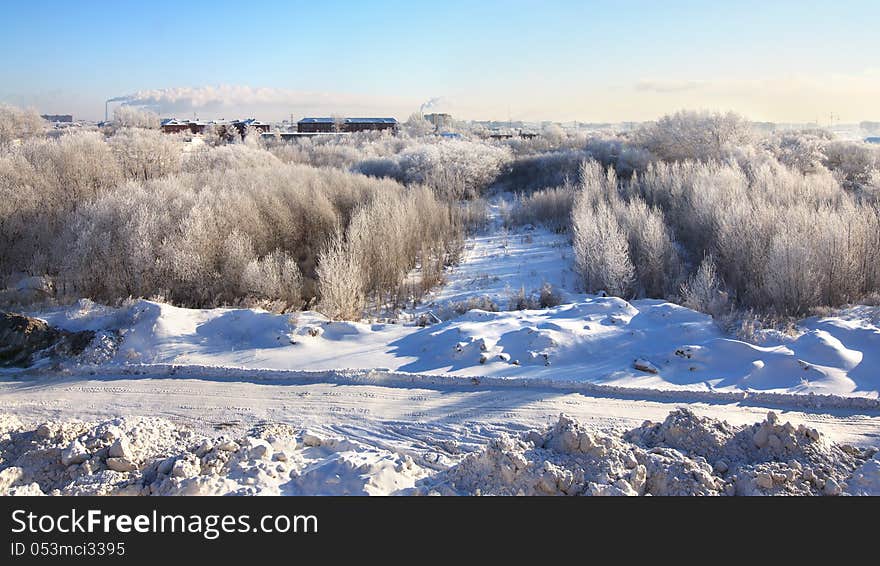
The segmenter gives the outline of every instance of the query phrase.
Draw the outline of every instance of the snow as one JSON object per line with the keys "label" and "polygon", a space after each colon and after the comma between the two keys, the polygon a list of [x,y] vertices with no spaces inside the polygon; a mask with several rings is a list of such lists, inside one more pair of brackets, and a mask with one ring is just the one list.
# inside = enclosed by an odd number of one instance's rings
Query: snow
{"label": "snow", "polygon": [[[765,495],[771,494],[838,495],[853,471],[874,453],[830,443],[813,429],[779,423],[777,414],[770,412],[762,423],[737,428],[723,421],[698,416],[686,409],[671,412],[661,424],[648,422],[623,434],[596,432],[564,414],[547,431],[530,431],[516,439],[505,434],[490,442],[486,449],[472,454],[433,479],[432,490],[450,494],[524,495]],[[754,439],[760,433],[776,441],[759,445]],[[865,495],[871,491],[859,475],[856,481]]]}
{"label": "snow", "polygon": [[770,339],[760,346],[724,336],[709,316],[660,300],[625,301],[614,297],[583,297],[573,302],[548,309],[498,312],[472,310],[453,319],[425,327],[409,324],[329,321],[318,313],[308,312],[290,316],[249,309],[186,309],[143,300],[117,310],[84,304],[40,315],[48,322],[70,330],[118,329],[123,340],[109,362],[114,367],[136,364],[188,365],[298,371],[357,370],[383,369],[398,372],[466,377],[522,379],[668,390],[725,392],[742,391],[879,398],[880,374],[872,368],[880,367],[880,328],[874,318],[880,309],[863,307],[836,316],[803,320],[799,337]]}
{"label": "snow", "polygon": [[[281,315],[254,309],[187,309],[147,300],[130,301],[115,309],[83,299],[72,306],[30,313],[67,330],[96,330],[93,349],[75,361],[0,373],[0,437],[20,435],[0,451],[0,490],[11,493],[274,494],[539,493],[631,494],[636,493],[878,493],[880,465],[869,453],[843,445],[876,446],[880,431],[880,307],[860,306],[800,321],[793,336],[764,331],[755,345],[727,336],[708,316],[662,300],[632,300],[584,294],[577,289],[567,237],[534,226],[505,231],[500,221],[501,200],[495,200],[491,230],[469,239],[461,264],[446,273],[446,283],[415,308],[394,314],[393,320],[331,321],[315,311]],[[564,302],[547,309],[510,310],[520,293],[532,299],[549,283]],[[584,451],[558,440],[572,431],[591,435]],[[788,427],[766,416],[768,408],[782,411]],[[429,311],[440,319],[424,327],[417,323]],[[510,461],[517,461],[516,474],[508,474]]]}
{"label": "snow", "polygon": [[[0,473],[0,494],[115,495],[391,495],[411,488],[427,472],[414,464],[412,458],[351,440],[318,436],[284,426],[264,426],[235,441],[226,436],[200,438],[164,419],[128,417],[95,423],[49,421],[34,431],[18,426],[8,426],[0,440],[0,453],[3,457]],[[114,456],[121,440],[135,447],[126,457]],[[75,445],[78,456],[76,461],[65,460],[65,446]]]}
{"label": "snow", "polygon": [[[417,460],[401,451],[280,424],[260,424],[236,439],[224,434],[201,437],[186,428],[157,417],[129,417],[100,422],[47,421],[32,429],[15,420],[5,420],[0,439],[0,495],[430,495],[742,495],[797,494],[804,495],[877,494],[876,450],[836,444],[813,429],[781,422],[772,411],[762,423],[737,427],[684,409],[670,413],[662,423],[646,422],[632,430],[599,431],[564,414],[549,428],[528,431],[512,436],[504,432],[489,441],[486,447],[461,454],[455,442],[433,442],[450,455],[443,461]],[[79,456],[76,461],[65,461],[66,446],[74,445]]]}
{"label": "snow", "polygon": [[875,496],[880,495],[880,457],[876,453],[873,458],[867,461],[853,473],[847,484],[846,492],[851,495],[870,496]]}

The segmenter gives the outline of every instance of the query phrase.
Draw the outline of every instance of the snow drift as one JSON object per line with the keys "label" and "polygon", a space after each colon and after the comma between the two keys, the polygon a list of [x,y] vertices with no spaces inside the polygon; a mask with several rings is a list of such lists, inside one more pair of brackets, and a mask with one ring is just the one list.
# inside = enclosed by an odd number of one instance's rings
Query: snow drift
{"label": "snow drift", "polygon": [[795,337],[770,331],[759,346],[725,336],[708,316],[662,300],[627,300],[611,297],[588,297],[548,309],[499,312],[471,310],[456,318],[425,327],[403,321],[395,323],[333,322],[312,311],[282,316],[255,309],[185,309],[141,299],[117,310],[83,300],[69,308],[38,314],[49,323],[69,331],[97,330],[103,338],[90,360],[109,359],[105,367],[148,364],[192,365],[254,369],[311,371],[380,369],[421,374],[513,379],[535,379],[560,383],[589,383],[628,388],[713,392],[755,392],[879,398],[880,374],[872,370],[880,365],[880,307],[855,307],[833,316],[802,319]]}

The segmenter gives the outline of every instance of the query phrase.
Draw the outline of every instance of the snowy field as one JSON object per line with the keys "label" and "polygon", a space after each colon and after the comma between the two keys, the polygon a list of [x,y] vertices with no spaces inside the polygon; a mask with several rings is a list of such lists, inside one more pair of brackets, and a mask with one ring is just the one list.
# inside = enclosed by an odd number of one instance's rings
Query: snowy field
{"label": "snowy field", "polygon": [[[84,360],[5,373],[0,385],[4,411],[4,459],[14,465],[0,473],[0,488],[14,492],[101,493],[264,493],[268,494],[549,493],[875,493],[880,470],[869,447],[880,444],[880,330],[880,308],[854,307],[832,317],[802,320],[795,336],[764,332],[760,346],[727,337],[707,316],[667,302],[588,296],[577,291],[567,238],[535,227],[504,230],[494,201],[492,228],[468,240],[462,263],[447,274],[447,282],[422,304],[392,321],[331,322],[313,311],[284,316],[251,309],[185,309],[143,300],[115,309],[84,301],[64,309],[30,313],[67,330],[96,330],[99,338]],[[725,430],[711,459],[703,448],[683,448],[668,438],[651,448],[643,421],[661,422],[680,406],[688,409],[686,424],[694,434]],[[508,310],[520,289],[534,297],[549,282],[564,302],[548,309]],[[591,435],[583,451],[560,442],[572,432]],[[681,451],[682,461],[667,461],[654,453],[660,445]],[[477,309],[457,314],[459,304],[495,305],[499,312]],[[656,483],[658,477],[703,478],[695,483]],[[748,452],[740,446],[743,433],[760,438]],[[793,455],[790,463],[777,465],[776,448]],[[430,311],[439,321],[423,327],[416,322]],[[571,470],[591,470],[591,476],[571,481]],[[520,462],[513,476],[503,471],[510,458]],[[113,447],[122,435],[136,448]],[[766,419],[769,408],[780,413],[780,423]],[[599,457],[608,452],[616,455],[611,464]],[[730,424],[705,424],[708,417]],[[481,487],[476,477],[494,478]]]}

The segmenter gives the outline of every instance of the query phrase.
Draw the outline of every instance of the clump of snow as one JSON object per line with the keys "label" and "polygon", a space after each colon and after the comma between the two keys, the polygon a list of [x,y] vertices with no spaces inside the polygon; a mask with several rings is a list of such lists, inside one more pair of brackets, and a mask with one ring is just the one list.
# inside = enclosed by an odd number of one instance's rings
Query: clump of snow
{"label": "clump of snow", "polygon": [[633,430],[596,430],[563,414],[551,428],[513,436],[502,432],[477,451],[465,454],[449,449],[451,457],[425,468],[408,455],[366,442],[277,423],[263,423],[244,436],[199,436],[165,419],[134,417],[91,423],[76,421],[49,421],[31,429],[16,419],[0,414],[0,495],[391,495],[395,494],[512,495],[867,495],[880,493],[880,460],[875,449],[863,449],[831,442],[815,429],[783,423],[772,412],[760,423],[738,427],[682,409],[671,412],[663,422],[647,422]]}
{"label": "clump of snow", "polygon": [[847,482],[846,493],[851,495],[874,496],[880,496],[880,454],[875,454],[874,457],[866,461],[862,466],[855,470]]}
{"label": "clump of snow", "polygon": [[876,460],[866,461],[874,452],[830,442],[814,429],[782,423],[772,411],[764,422],[738,427],[682,409],[673,412],[661,423],[646,422],[640,427],[622,434],[597,432],[563,414],[549,430],[528,432],[517,439],[503,434],[484,450],[467,456],[459,463],[420,487],[425,493],[507,495],[836,495],[846,492],[866,495],[877,488],[879,467]]}
{"label": "clump of snow", "polygon": [[0,495],[255,495],[259,494],[388,495],[412,488],[426,473],[408,456],[350,440],[307,433],[282,424],[263,425],[246,436],[234,439],[227,436],[200,438],[162,418],[122,418],[96,423],[75,421],[42,423],[33,430],[25,428],[17,419],[0,415]]}
{"label": "clump of snow", "polygon": [[115,331],[111,330],[99,330],[80,356],[77,362],[88,365],[97,365],[110,362],[115,356],[122,341],[122,337]]}
{"label": "clump of snow", "polygon": [[554,426],[544,433],[532,432],[518,439],[505,434],[491,441],[485,450],[468,456],[443,474],[439,482],[424,488],[443,494],[532,495],[638,495],[645,492],[646,469],[639,462],[631,446],[610,435],[592,432],[563,414]]}
{"label": "clump of snow", "polygon": [[781,422],[772,410],[763,422],[736,429],[724,422],[697,416],[687,409],[673,412],[663,423],[649,423],[628,433],[625,438],[642,446],[672,448],[692,458],[698,458],[713,465],[713,470],[726,481],[725,491],[743,495],[770,493],[809,494],[839,494],[838,487],[861,462],[864,455],[859,449],[830,442],[815,429]]}

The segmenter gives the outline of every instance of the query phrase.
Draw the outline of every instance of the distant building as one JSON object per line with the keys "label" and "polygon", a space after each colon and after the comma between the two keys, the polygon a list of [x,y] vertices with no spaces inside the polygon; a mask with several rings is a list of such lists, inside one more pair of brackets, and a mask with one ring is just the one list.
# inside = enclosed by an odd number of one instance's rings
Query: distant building
{"label": "distant building", "polygon": [[161,121],[160,127],[162,132],[172,134],[192,130],[191,122],[188,120],[178,120],[173,118],[171,119],[165,119]]}
{"label": "distant building", "polygon": [[326,138],[328,137],[339,138],[352,135],[350,133],[342,132],[301,132],[277,131],[275,132],[267,132],[261,133],[261,138],[270,142],[278,140],[286,142],[295,141],[307,138],[322,137]]}
{"label": "distant building", "polygon": [[385,130],[397,131],[399,125],[396,119],[392,118],[347,118],[344,125],[345,131],[352,132],[369,131],[374,130],[378,131]]}
{"label": "distant building", "polygon": [[450,127],[452,123],[452,116],[447,113],[432,113],[423,115],[424,119],[433,125],[436,130],[444,130]]}
{"label": "distant building", "polygon": [[46,114],[40,116],[46,120],[51,122],[62,123],[73,123],[73,115],[52,115]]}
{"label": "distant building", "polygon": [[177,133],[186,132],[188,131],[193,134],[199,134],[203,133],[211,123],[195,120],[179,120],[175,118],[161,120],[160,126],[161,132],[170,134]]}
{"label": "distant building", "polygon": [[300,133],[327,133],[334,132],[341,128],[342,122],[340,120],[339,125],[337,129],[337,121],[332,118],[322,118],[306,117],[297,122],[297,131]]}
{"label": "distant building", "polygon": [[239,133],[243,138],[246,134],[247,128],[253,128],[262,134],[270,131],[270,124],[262,122],[252,118],[249,119],[232,121],[232,124],[238,129]]}
{"label": "distant building", "polygon": [[340,118],[338,119],[330,117],[308,117],[300,120],[297,124],[297,129],[299,133],[329,133],[338,132],[351,133],[365,131],[376,131],[389,130],[396,132],[399,126],[398,121],[394,118]]}
{"label": "distant building", "polygon": [[[171,134],[185,132],[189,132],[193,134],[203,134],[211,126],[215,127],[220,133],[224,133],[232,131],[236,134],[244,137],[248,128],[252,128],[261,133],[269,132],[270,128],[270,124],[262,122],[252,118],[244,120],[235,120],[230,122],[224,121],[213,121],[209,122],[196,120],[179,120],[175,118],[163,119],[160,125],[162,132]],[[232,137],[229,133],[226,137]]]}
{"label": "distant building", "polygon": [[487,136],[491,139],[498,140],[511,139],[516,136],[525,139],[532,139],[538,137],[539,134],[534,132],[527,132],[519,131],[515,133],[508,131],[493,131]]}

